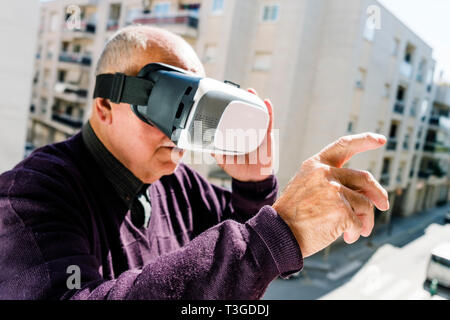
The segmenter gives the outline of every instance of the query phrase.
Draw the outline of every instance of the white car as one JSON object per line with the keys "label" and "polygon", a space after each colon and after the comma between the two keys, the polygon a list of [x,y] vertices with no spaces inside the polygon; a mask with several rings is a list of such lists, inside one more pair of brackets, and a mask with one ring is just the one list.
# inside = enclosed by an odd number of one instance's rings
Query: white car
{"label": "white car", "polygon": [[431,281],[436,280],[440,286],[450,288],[450,242],[441,244],[432,250],[430,261],[428,265],[427,274],[427,280]]}

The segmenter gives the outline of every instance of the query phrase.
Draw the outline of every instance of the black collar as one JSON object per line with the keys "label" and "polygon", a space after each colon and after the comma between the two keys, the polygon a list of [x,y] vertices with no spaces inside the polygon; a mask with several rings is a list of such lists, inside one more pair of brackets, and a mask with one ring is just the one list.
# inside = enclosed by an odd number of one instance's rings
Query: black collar
{"label": "black collar", "polygon": [[134,200],[138,195],[146,190],[149,187],[139,179],[128,169],[112,155],[110,151],[106,148],[97,136],[88,121],[88,122],[83,125],[82,132],[82,136],[85,144],[88,149],[101,169],[102,172],[111,183],[122,200],[124,201],[128,208],[130,208]]}

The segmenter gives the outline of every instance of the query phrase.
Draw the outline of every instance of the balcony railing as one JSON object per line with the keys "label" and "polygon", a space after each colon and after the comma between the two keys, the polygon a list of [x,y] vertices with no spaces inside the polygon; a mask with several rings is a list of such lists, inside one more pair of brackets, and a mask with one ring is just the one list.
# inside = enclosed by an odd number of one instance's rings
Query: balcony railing
{"label": "balcony railing", "polygon": [[82,64],[80,65],[90,66],[92,62],[92,60],[90,56],[76,54],[74,53],[61,53],[59,56],[59,60],[60,62],[77,63]]}
{"label": "balcony railing", "polygon": [[400,74],[406,78],[409,79],[411,79],[413,72],[413,66],[409,63],[405,61],[403,61],[400,66]]}
{"label": "balcony railing", "polygon": [[136,17],[127,23],[138,24],[163,25],[185,25],[191,28],[196,29],[198,28],[198,19],[197,15],[189,13],[179,13],[175,14],[169,14],[164,16],[151,14],[141,14],[140,16]]}
{"label": "balcony railing", "polygon": [[441,153],[445,153],[450,152],[450,146],[446,146],[443,142],[439,141],[426,141],[425,145],[424,146],[424,151],[430,152]]}
{"label": "balcony railing", "polygon": [[394,112],[396,113],[403,114],[405,109],[405,107],[404,102],[400,101],[397,101],[394,106]]}
{"label": "balcony railing", "polygon": [[85,20],[83,21],[81,21],[80,28],[72,28],[68,27],[67,23],[65,21],[63,25],[63,30],[66,32],[73,32],[82,33],[95,34],[96,30],[96,24],[93,22],[89,22]]}
{"label": "balcony railing", "polygon": [[450,131],[450,118],[442,116],[431,116],[429,122],[430,125],[438,126],[439,127]]}
{"label": "balcony railing", "polygon": [[389,138],[387,144],[387,150],[396,150],[397,146],[397,139],[395,138]]}
{"label": "balcony railing", "polygon": [[119,24],[120,23],[116,20],[109,20],[107,23],[107,28],[106,26],[107,31],[114,31],[118,30]]}
{"label": "balcony railing", "polygon": [[64,114],[53,114],[52,116],[52,120],[69,126],[77,129],[81,128],[83,124],[83,121],[79,119],[76,119]]}
{"label": "balcony railing", "polygon": [[422,179],[428,179],[432,174],[432,170],[420,170],[418,174],[418,177]]}

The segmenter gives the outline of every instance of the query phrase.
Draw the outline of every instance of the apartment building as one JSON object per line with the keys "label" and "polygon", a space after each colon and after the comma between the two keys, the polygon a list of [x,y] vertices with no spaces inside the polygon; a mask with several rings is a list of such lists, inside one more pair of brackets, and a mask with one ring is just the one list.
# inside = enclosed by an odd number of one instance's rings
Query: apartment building
{"label": "apartment building", "polygon": [[428,125],[426,130],[422,156],[418,169],[415,200],[414,207],[417,209],[427,209],[438,205],[442,205],[450,201],[450,84],[440,84],[437,88],[432,109],[428,118],[424,119]]}
{"label": "apartment building", "polygon": [[29,101],[31,97],[31,83],[33,76],[32,72],[34,57],[33,53],[37,38],[35,33],[38,23],[37,13],[38,9],[38,0],[32,0],[25,4],[19,1],[10,2],[2,1],[0,5],[0,42],[2,43],[0,53],[0,144],[2,148],[0,155],[0,173],[10,169],[16,164],[23,159],[25,144],[25,135]]}
{"label": "apartment building", "polygon": [[198,35],[198,11],[202,0],[172,0],[156,1],[128,0],[57,0],[41,3],[40,23],[34,70],[33,91],[31,102],[27,138],[29,145],[34,148],[66,139],[79,131],[82,125],[89,118],[94,84],[95,63],[98,59],[106,41],[119,29],[130,24],[142,24],[162,27],[180,35],[194,46]]}
{"label": "apartment building", "polygon": [[[202,59],[209,76],[232,81],[246,87],[254,87],[262,97],[269,97],[275,105],[275,127],[280,129],[280,159],[278,175],[281,185],[285,186],[304,160],[316,153],[325,145],[346,134],[370,131],[386,135],[389,140],[385,148],[356,156],[346,166],[370,171],[388,190],[393,214],[407,215],[419,209],[414,206],[417,189],[422,181],[417,179],[433,96],[433,79],[435,62],[432,58],[432,48],[397,18],[376,1],[364,0],[335,1],[331,0],[205,0],[200,15],[199,38],[197,42],[197,51]],[[372,24],[374,16],[380,20]],[[210,168],[219,175],[220,171]]]}

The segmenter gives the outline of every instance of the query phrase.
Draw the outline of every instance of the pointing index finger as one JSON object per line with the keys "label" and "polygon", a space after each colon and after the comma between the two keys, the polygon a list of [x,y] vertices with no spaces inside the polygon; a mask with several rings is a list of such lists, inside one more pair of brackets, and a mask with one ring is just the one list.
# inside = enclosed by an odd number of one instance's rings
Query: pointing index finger
{"label": "pointing index finger", "polygon": [[386,139],[383,135],[372,133],[363,133],[361,134],[346,136],[339,139],[322,150],[317,156],[320,162],[331,166],[340,168],[350,159],[356,154],[382,147],[386,143]]}

